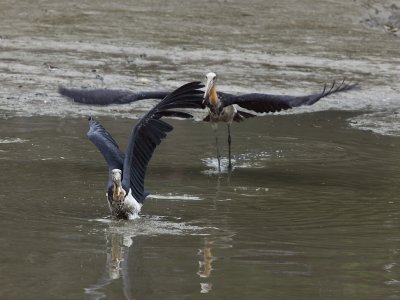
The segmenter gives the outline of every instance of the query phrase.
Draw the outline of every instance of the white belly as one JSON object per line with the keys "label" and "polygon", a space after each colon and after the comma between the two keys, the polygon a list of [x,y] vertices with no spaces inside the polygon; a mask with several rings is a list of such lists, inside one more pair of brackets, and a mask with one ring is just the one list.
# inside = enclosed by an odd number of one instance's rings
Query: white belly
{"label": "white belly", "polygon": [[215,114],[210,111],[210,121],[215,123],[218,122],[232,123],[235,115],[237,112],[236,107],[235,109],[234,105],[231,105],[224,107],[221,112],[222,113],[216,114]]}
{"label": "white belly", "polygon": [[139,213],[141,210],[142,204],[136,201],[136,200],[132,195],[131,189],[129,189],[129,193],[128,194],[125,198],[124,203],[124,210],[126,210],[129,221],[130,220],[134,219],[139,218]]}

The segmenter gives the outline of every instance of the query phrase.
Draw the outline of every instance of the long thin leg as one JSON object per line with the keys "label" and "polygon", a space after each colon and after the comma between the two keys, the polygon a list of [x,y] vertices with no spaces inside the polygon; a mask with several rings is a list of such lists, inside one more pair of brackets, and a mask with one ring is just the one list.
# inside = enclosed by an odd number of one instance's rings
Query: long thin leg
{"label": "long thin leg", "polygon": [[221,172],[221,161],[220,163],[221,158],[219,146],[218,139],[218,134],[217,130],[218,128],[217,126],[213,126],[213,128],[215,136],[216,145],[217,151],[218,167],[218,171]]}
{"label": "long thin leg", "polygon": [[228,167],[230,171],[232,169],[231,156],[231,135],[230,128],[231,124],[229,124],[227,125],[228,129],[228,138],[229,154],[229,162]]}

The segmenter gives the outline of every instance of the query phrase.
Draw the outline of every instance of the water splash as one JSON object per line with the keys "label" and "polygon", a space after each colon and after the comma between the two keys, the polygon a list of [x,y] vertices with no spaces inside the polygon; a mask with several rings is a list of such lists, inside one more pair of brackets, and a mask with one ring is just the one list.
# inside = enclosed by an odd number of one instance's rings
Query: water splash
{"label": "water splash", "polygon": [[230,171],[228,167],[229,163],[228,158],[221,158],[221,171],[218,170],[218,161],[216,157],[212,158],[208,158],[202,159],[203,164],[209,169],[202,171],[203,174],[208,175],[226,174],[236,169],[243,168],[241,169],[254,168],[264,168],[264,161],[268,161],[275,157],[283,157],[283,154],[281,150],[276,150],[273,154],[265,151],[258,152],[256,153],[252,152],[248,152],[237,155],[235,159],[232,159],[232,168]]}
{"label": "water splash", "polygon": [[236,160],[232,158],[232,169],[230,170],[228,169],[229,162],[228,158],[221,158],[220,163],[220,170],[219,172],[218,164],[218,160],[215,156],[215,158],[208,158],[202,159],[202,162],[210,169],[202,171],[203,174],[208,175],[226,174],[230,171],[233,171],[236,167]]}
{"label": "water splash", "polygon": [[27,140],[19,138],[3,138],[5,139],[0,139],[0,144],[18,143],[24,143],[30,141],[28,140]]}
{"label": "water splash", "polygon": [[185,194],[181,195],[177,195],[170,193],[169,193],[165,195],[155,194],[151,194],[147,197],[152,199],[169,200],[192,200],[196,201],[199,200],[203,200],[203,198],[198,197]]}
{"label": "water splash", "polygon": [[145,216],[141,215],[139,218],[129,221],[115,220],[106,218],[89,220],[92,221],[98,222],[109,225],[105,232],[109,233],[118,234],[124,236],[124,240],[129,240],[136,236],[144,235],[148,236],[167,235],[181,235],[185,234],[196,235],[196,234],[203,235],[206,228],[182,222],[171,220],[169,218],[161,216]]}

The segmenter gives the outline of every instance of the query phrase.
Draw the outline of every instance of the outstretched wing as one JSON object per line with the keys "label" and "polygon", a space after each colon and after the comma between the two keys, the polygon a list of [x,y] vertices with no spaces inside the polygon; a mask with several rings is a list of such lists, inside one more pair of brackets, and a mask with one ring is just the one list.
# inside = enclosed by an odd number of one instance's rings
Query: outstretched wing
{"label": "outstretched wing", "polygon": [[234,104],[246,109],[261,113],[275,112],[292,108],[304,105],[311,105],[323,98],[332,94],[351,90],[358,86],[357,84],[347,84],[344,80],[338,84],[334,81],[328,89],[326,85],[321,93],[302,96],[293,96],[279,95],[261,94],[255,93],[236,96],[222,93],[218,93],[223,106],[226,106]]}
{"label": "outstretched wing", "polygon": [[118,169],[122,170],[123,166],[124,158],[124,154],[120,150],[116,142],[112,137],[99,122],[95,121],[91,116],[89,119],[89,130],[87,134],[88,138],[93,142],[102,154],[107,162],[109,169],[110,170],[114,169]]}
{"label": "outstretched wing", "polygon": [[150,91],[136,92],[119,90],[99,89],[70,89],[63,87],[59,87],[58,92],[63,96],[69,97],[75,102],[94,105],[124,104],[140,100],[147,99],[162,99],[170,93],[166,91]]}
{"label": "outstretched wing", "polygon": [[159,119],[164,116],[177,116],[186,118],[193,117],[189,114],[169,110],[184,108],[202,108],[202,96],[203,92],[198,89],[205,87],[199,82],[193,82],[182,86],[167,96],[144,116],[140,120],[133,129],[133,131],[127,147],[123,170],[123,179],[122,183],[125,188],[131,188],[132,194],[137,201],[143,202],[145,197],[144,186],[144,180],[147,167],[150,160],[155,149],[166,136],[168,132],[172,131],[174,127]]}

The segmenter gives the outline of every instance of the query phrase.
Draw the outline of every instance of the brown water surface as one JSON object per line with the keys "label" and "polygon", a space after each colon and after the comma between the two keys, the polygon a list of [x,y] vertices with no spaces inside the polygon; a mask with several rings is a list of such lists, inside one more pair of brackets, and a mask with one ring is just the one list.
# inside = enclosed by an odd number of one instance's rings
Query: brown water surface
{"label": "brown water surface", "polygon": [[[352,1],[188,1],[38,1],[3,1],[0,5],[0,182],[0,299],[394,299],[400,299],[400,204],[399,200],[400,162],[399,78],[400,40],[395,28],[399,10],[394,2]],[[233,126],[234,171],[217,175],[214,141],[210,125],[199,121],[205,112],[195,112],[195,121],[167,120],[176,128],[154,153],[146,180],[146,189],[152,193],[144,204],[142,218],[129,222],[110,220],[105,198],[107,168],[96,148],[86,139],[87,116],[94,115],[124,148],[135,120],[153,105],[153,100],[121,106],[97,107],[73,104],[57,95],[57,86],[127,88],[135,90],[172,89],[188,81],[202,80],[207,71],[218,72],[220,90],[235,92],[263,92],[287,94],[303,94],[320,90],[325,82],[346,77],[362,83],[361,90],[324,99],[314,106],[249,120]],[[219,132],[223,147],[223,163],[226,168],[226,128],[222,125]]]}

